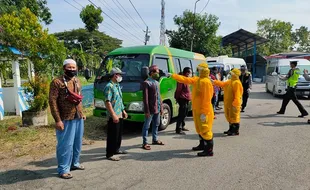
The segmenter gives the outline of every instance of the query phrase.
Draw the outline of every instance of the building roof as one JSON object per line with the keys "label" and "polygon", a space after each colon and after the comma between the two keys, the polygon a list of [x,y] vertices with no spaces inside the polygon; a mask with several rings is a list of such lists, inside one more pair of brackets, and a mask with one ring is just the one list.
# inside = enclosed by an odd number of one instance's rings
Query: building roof
{"label": "building roof", "polygon": [[264,43],[268,42],[268,40],[253,33],[247,31],[243,29],[241,29],[237,31],[226,36],[222,38],[222,44],[223,46],[227,46],[231,45],[233,49],[234,52],[238,52],[238,47],[240,47],[240,51],[246,50],[246,45],[247,43],[247,48],[250,49],[253,47],[254,47],[254,41],[256,38],[256,44],[257,46]]}

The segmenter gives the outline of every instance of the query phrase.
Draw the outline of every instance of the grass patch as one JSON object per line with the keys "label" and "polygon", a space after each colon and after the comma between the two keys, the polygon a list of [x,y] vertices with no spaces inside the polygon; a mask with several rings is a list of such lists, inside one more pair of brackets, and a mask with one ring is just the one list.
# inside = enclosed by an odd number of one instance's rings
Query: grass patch
{"label": "grass patch", "polygon": [[[0,122],[0,161],[1,165],[5,166],[8,162],[14,159],[25,156],[29,156],[34,159],[42,158],[42,157],[55,151],[56,143],[56,139],[54,126],[54,122],[52,117],[49,113],[49,126],[43,127],[21,127],[22,124],[21,117],[15,116],[9,116],[4,120]],[[84,140],[83,144],[91,144],[91,141],[96,140],[102,140],[105,136],[104,127],[106,122],[104,118],[101,118],[92,116],[92,112],[93,108],[85,108],[84,111],[87,117],[85,124]]]}

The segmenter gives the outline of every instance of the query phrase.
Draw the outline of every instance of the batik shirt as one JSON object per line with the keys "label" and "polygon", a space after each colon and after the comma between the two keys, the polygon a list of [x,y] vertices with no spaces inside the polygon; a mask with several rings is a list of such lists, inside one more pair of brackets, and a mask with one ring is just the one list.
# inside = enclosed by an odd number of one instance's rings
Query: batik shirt
{"label": "batik shirt", "polygon": [[[122,113],[124,109],[124,107],[122,97],[122,93],[120,87],[121,86],[117,83],[113,83],[111,80],[105,87],[104,90],[104,100],[105,102],[108,101],[110,102],[114,111],[116,115],[120,118],[122,117]],[[111,113],[107,112],[107,116],[110,117],[111,117]]]}

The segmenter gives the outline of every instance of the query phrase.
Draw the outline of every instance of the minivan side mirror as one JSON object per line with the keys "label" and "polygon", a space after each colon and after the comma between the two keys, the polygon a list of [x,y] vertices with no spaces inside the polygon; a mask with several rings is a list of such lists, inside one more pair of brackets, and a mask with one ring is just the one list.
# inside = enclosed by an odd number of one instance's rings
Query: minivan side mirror
{"label": "minivan side mirror", "polygon": [[274,76],[278,76],[278,73],[276,72],[274,72],[270,75]]}

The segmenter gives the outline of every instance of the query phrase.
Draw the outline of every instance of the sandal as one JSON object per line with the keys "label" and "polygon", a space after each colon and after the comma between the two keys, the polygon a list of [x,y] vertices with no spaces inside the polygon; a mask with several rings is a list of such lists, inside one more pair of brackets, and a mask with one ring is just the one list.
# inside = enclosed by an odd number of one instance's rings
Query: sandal
{"label": "sandal", "polygon": [[63,179],[69,179],[73,178],[72,174],[70,173],[66,173],[59,176],[59,177]]}
{"label": "sandal", "polygon": [[164,143],[159,140],[155,141],[154,142],[153,140],[152,145],[164,145]]}
{"label": "sandal", "polygon": [[114,156],[106,158],[111,161],[120,161],[121,159],[120,158],[116,156]]}
{"label": "sandal", "polygon": [[151,149],[150,145],[146,144],[145,144],[141,147],[146,150],[151,150]]}
{"label": "sandal", "polygon": [[85,167],[82,165],[78,165],[80,166],[75,167],[77,166],[72,166],[71,169],[71,171],[76,170],[85,170]]}

